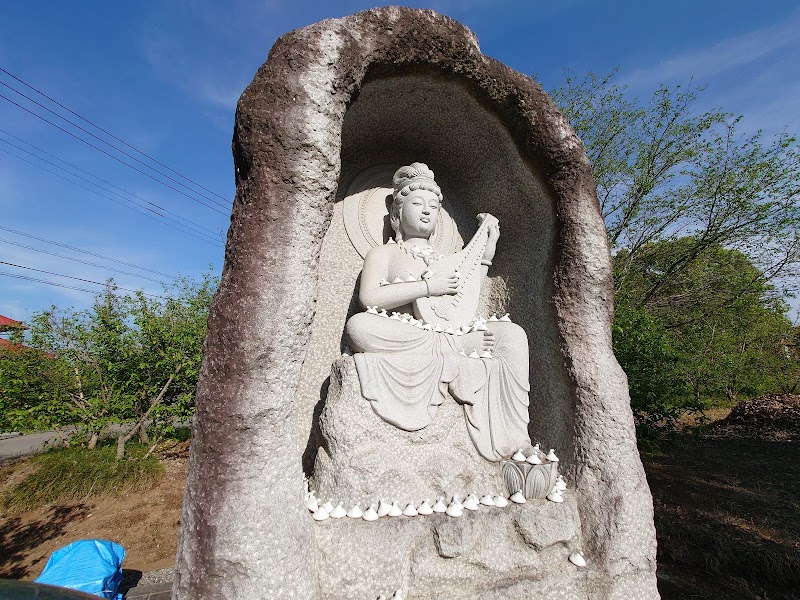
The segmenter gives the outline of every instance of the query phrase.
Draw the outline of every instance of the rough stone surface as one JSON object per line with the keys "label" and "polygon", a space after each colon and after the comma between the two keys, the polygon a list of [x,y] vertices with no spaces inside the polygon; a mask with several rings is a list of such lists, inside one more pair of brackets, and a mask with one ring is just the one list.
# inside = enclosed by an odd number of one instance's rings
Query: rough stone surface
{"label": "rough stone surface", "polygon": [[[404,589],[407,598],[506,598],[510,597],[655,598],[655,542],[651,498],[637,452],[626,379],[611,351],[612,285],[609,250],[588,163],[578,138],[546,94],[530,79],[481,54],[475,36],[461,25],[434,12],[390,7],[313,25],[282,36],[238,103],[233,144],[237,185],[221,286],[212,306],[198,398],[173,597],[196,600],[238,598],[358,598]],[[340,356],[344,321],[355,309],[352,299],[361,259],[347,242],[338,204],[354,177],[375,164],[404,164],[419,160],[431,165],[451,206],[461,239],[472,237],[475,214],[487,209],[504,223],[491,285],[482,302],[487,311],[507,310],[528,333],[531,359],[531,436],[551,441],[561,459],[581,526],[576,534],[590,565],[581,570],[567,562],[570,542],[557,542],[537,552],[512,517],[514,510],[535,510],[535,504],[465,515],[476,522],[480,543],[449,560],[441,557],[428,519],[314,522],[302,505],[304,472],[310,475],[320,441],[315,428],[325,399],[331,363]],[[447,553],[469,544],[470,533],[445,534]],[[367,590],[370,577],[381,581]]]}
{"label": "rough stone surface", "polygon": [[[319,576],[324,583],[320,597],[331,600],[345,598],[371,598],[400,589],[406,598],[423,599],[473,600],[477,598],[509,598],[507,590],[518,589],[524,598],[537,597],[546,590],[560,590],[551,597],[564,598],[587,598],[586,580],[597,575],[590,569],[578,569],[568,562],[568,555],[579,547],[578,517],[573,498],[568,494],[563,504],[540,501],[510,506],[504,509],[482,507],[476,512],[466,511],[459,519],[440,514],[423,517],[385,517],[371,523],[352,519],[328,520],[316,524]],[[522,526],[538,516],[544,517],[546,523],[557,524],[554,532],[545,524],[535,532]]]}
{"label": "rough stone surface", "polygon": [[447,501],[456,494],[463,500],[470,492],[479,497],[487,493],[497,494],[505,491],[499,463],[488,462],[478,454],[467,433],[463,408],[451,399],[440,406],[431,425],[417,432],[405,432],[382,420],[373,410],[369,402],[361,394],[353,357],[343,357],[334,363],[327,399],[321,416],[322,432],[329,444],[319,451],[311,484],[322,500],[331,500],[334,505],[341,502],[348,508],[357,502],[365,509],[372,504],[377,506],[379,500],[396,501],[402,509],[410,502],[416,505],[426,499],[432,503],[442,496]]}

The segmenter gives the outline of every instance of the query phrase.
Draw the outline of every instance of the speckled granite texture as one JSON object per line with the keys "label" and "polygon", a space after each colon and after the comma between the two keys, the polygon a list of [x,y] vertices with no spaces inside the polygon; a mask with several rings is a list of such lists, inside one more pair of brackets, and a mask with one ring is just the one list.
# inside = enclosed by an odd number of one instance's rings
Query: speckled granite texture
{"label": "speckled granite texture", "polygon": [[[283,35],[239,101],[233,143],[237,187],[221,285],[213,304],[200,383],[174,590],[178,600],[253,598],[369,598],[405,586],[406,598],[539,597],[616,599],[657,598],[652,502],[637,451],[626,380],[611,351],[612,287],[610,256],[590,169],[580,142],[548,96],[532,80],[481,54],[475,36],[463,26],[435,12],[391,7],[320,23]],[[325,398],[331,363],[341,354],[344,322],[355,308],[352,298],[361,262],[343,234],[339,204],[353,177],[376,164],[407,164],[416,160],[429,164],[450,203],[461,239],[471,238],[475,214],[487,210],[499,218],[502,232],[483,307],[508,312],[529,334],[531,372],[531,436],[557,448],[579,526],[569,539],[544,546],[529,536],[502,536],[514,521],[510,513],[479,512],[437,534],[434,521],[313,522],[303,505],[303,475],[311,470],[320,440],[314,429]],[[472,526],[490,539],[500,536],[525,546],[525,564],[510,578],[498,575],[522,557],[504,548],[466,558],[441,556]],[[590,567],[577,570],[564,559],[579,540]],[[537,522],[536,504],[521,506]],[[392,584],[376,590],[374,576]],[[381,551],[398,555],[384,565]],[[362,562],[340,572],[357,554]]]}

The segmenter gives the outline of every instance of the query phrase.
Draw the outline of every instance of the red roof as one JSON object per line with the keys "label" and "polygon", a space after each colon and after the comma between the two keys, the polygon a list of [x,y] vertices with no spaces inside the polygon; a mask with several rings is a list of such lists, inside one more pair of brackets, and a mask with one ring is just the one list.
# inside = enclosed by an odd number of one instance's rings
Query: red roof
{"label": "red roof", "polygon": [[0,314],[0,331],[6,331],[14,329],[27,329],[22,322],[11,319]]}

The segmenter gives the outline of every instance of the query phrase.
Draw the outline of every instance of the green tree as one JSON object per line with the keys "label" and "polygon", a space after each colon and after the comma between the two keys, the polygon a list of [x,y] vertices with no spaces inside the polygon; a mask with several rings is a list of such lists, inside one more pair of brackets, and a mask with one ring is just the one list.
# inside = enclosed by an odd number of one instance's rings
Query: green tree
{"label": "green tree", "polygon": [[134,332],[129,356],[127,390],[133,400],[134,409],[138,417],[130,430],[118,437],[117,457],[122,459],[126,442],[139,431],[142,441],[147,439],[147,426],[160,433],[191,416],[194,406],[194,395],[202,358],[202,346],[205,339],[209,306],[218,282],[207,273],[199,283],[189,279],[179,279],[169,288],[165,289],[165,298],[149,298],[141,292],[125,298],[128,313],[133,322]]}
{"label": "green tree", "polygon": [[639,424],[668,423],[678,411],[698,406],[702,396],[733,398],[791,384],[794,370],[788,325],[781,296],[792,289],[786,282],[796,282],[800,263],[800,155],[795,137],[783,133],[766,140],[761,132],[746,136],[739,132],[741,118],[718,110],[698,110],[702,88],[660,86],[647,102],[639,102],[614,82],[615,73],[601,78],[591,73],[582,79],[567,74],[564,84],[550,92],[583,140],[596,180],[601,213],[605,221],[614,258],[616,299],[615,350],[629,377],[634,406]]}
{"label": "green tree", "polygon": [[5,368],[13,385],[2,386],[3,404],[18,406],[18,414],[49,428],[73,424],[80,429],[89,447],[93,447],[111,424],[120,429],[116,456],[124,458],[126,442],[137,434],[146,441],[148,428],[160,435],[191,416],[194,409],[194,392],[199,374],[209,306],[218,282],[208,273],[199,282],[186,278],[177,280],[158,297],[138,293],[124,296],[118,295],[111,281],[89,310],[77,311],[54,307],[33,316],[24,340],[32,349],[13,362],[0,360],[0,375]]}
{"label": "green tree", "polygon": [[629,265],[617,260],[617,290],[626,293],[628,269],[653,242],[688,239],[663,267],[633,303],[641,307],[707,251],[719,246],[742,251],[761,272],[765,281],[788,280],[797,276],[800,263],[800,155],[795,137],[783,133],[766,142],[761,132],[744,136],[737,131],[741,118],[717,110],[697,111],[698,99],[702,89],[658,87],[647,104],[627,96],[610,75],[602,78],[591,73],[581,80],[568,74],[564,85],[550,91],[584,142],[597,184],[601,213],[606,222],[613,253],[624,249]]}

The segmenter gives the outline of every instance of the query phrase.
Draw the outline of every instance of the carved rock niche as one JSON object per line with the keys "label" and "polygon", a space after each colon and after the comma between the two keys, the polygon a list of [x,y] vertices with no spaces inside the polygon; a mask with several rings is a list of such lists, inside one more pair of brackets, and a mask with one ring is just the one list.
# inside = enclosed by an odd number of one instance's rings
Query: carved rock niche
{"label": "carved rock niche", "polygon": [[[638,455],[626,379],[611,351],[612,287],[610,257],[591,172],[580,141],[548,96],[530,79],[481,54],[475,35],[457,22],[431,11],[390,7],[316,24],[281,37],[239,101],[233,142],[237,186],[221,287],[213,303],[200,383],[174,590],[178,599],[261,598],[374,598],[399,591],[404,598],[657,598],[652,502]],[[344,332],[346,320],[361,309],[356,298],[363,254],[373,245],[386,243],[391,231],[384,216],[394,168],[419,161],[431,166],[445,199],[434,245],[445,253],[458,250],[477,230],[476,214],[490,211],[503,228],[477,314],[508,313],[526,332],[529,344],[531,441],[556,449],[568,487],[562,504],[540,499],[503,508],[483,507],[456,519],[447,515],[314,521],[304,505],[306,484],[324,501],[367,507],[381,498],[401,504],[445,495],[503,491],[501,468],[477,455],[464,429],[462,408],[453,402],[440,405],[430,426],[417,432],[401,431],[379,419],[363,396]],[[580,550],[587,559],[583,568],[569,558]]]}

